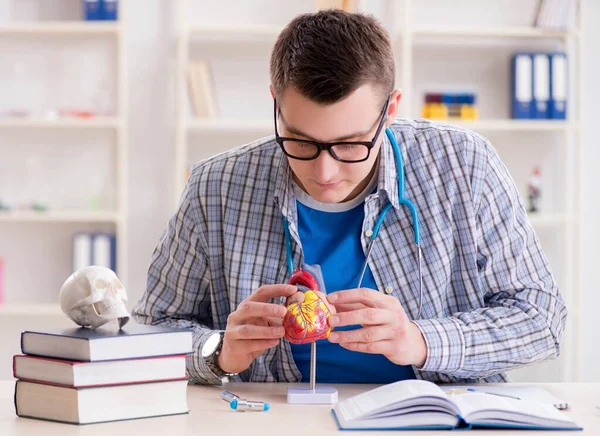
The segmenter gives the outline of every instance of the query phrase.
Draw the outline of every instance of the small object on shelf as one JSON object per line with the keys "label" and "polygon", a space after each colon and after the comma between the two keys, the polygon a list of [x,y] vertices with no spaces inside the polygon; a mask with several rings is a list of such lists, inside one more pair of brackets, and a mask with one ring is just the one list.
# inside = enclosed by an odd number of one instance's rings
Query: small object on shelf
{"label": "small object on shelf", "polygon": [[451,118],[452,119],[473,120],[478,119],[478,113],[475,101],[477,100],[474,93],[426,93],[424,99],[424,105],[422,111],[423,118],[443,120]]}
{"label": "small object on shelf", "polygon": [[11,208],[8,204],[4,202],[0,199],[0,212],[6,212],[11,210]]}
{"label": "small object on shelf", "polygon": [[31,209],[34,211],[39,212],[44,212],[48,210],[48,206],[45,204],[41,202],[35,202],[31,205]]}
{"label": "small object on shelf", "polygon": [[528,211],[531,213],[535,213],[539,212],[539,204],[541,196],[541,178],[540,169],[537,167],[535,167],[530,177],[528,185],[528,192],[529,206]]}

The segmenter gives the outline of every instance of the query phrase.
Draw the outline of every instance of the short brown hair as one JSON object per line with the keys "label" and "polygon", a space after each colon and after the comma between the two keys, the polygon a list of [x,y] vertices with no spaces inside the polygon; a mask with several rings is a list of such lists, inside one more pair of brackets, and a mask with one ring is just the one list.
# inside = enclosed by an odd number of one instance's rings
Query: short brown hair
{"label": "short brown hair", "polygon": [[394,89],[395,69],[389,34],[373,16],[357,13],[350,13],[340,10],[325,10],[317,12],[299,15],[290,22],[279,35],[271,53],[270,70],[271,80],[276,96],[280,96],[286,88],[293,87],[304,96],[317,103],[328,104],[338,102],[364,84],[371,83],[382,93],[383,99]]}

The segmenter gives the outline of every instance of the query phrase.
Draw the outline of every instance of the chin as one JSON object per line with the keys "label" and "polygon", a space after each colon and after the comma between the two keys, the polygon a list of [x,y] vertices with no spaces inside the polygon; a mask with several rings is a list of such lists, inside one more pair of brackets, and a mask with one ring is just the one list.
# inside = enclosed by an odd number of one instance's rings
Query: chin
{"label": "chin", "polygon": [[313,190],[313,192],[309,192],[310,196],[317,201],[323,203],[339,203],[343,201],[348,197],[349,193],[340,191],[329,191]]}

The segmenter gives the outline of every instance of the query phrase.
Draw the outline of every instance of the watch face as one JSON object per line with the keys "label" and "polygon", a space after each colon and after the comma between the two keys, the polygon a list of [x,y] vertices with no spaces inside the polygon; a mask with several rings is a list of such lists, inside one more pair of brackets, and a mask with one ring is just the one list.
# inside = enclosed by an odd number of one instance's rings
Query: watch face
{"label": "watch face", "polygon": [[201,353],[203,358],[207,358],[209,356],[213,354],[218,347],[220,343],[221,339],[221,334],[219,333],[215,333],[209,337],[202,348],[202,352]]}

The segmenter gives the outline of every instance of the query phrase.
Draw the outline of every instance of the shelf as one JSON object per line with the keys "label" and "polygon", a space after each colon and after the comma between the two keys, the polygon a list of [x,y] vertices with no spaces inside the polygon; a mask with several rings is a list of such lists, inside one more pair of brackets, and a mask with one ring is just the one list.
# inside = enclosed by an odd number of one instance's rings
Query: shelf
{"label": "shelf", "polygon": [[72,222],[77,223],[118,223],[120,217],[118,213],[114,212],[76,211],[78,210],[68,211],[48,211],[44,212],[30,211],[16,211],[0,212],[0,222],[22,223],[35,222],[62,223],[68,223]]}
{"label": "shelf", "polygon": [[[446,124],[478,131],[569,131],[578,129],[578,124],[557,120],[505,120],[500,119],[496,120],[433,120],[442,124]],[[274,128],[272,120],[268,119],[260,120],[238,119],[225,119],[215,118],[213,119],[191,119],[186,122],[187,129],[191,131],[196,131],[225,134],[229,133],[254,132],[268,134],[272,133]]]}
{"label": "shelf", "polygon": [[575,30],[550,29],[530,27],[500,27],[496,28],[492,27],[481,28],[457,27],[456,28],[450,27],[447,28],[439,27],[433,28],[418,28],[413,31],[414,36],[419,37],[457,37],[490,38],[508,38],[512,39],[517,38],[542,39],[565,39],[569,37],[579,37],[579,32]]}
{"label": "shelf", "polygon": [[120,127],[121,123],[118,117],[97,117],[84,119],[82,118],[67,118],[49,119],[41,117],[8,117],[6,118],[0,118],[0,128],[74,128],[78,129],[116,128]]}
{"label": "shelf", "polygon": [[6,316],[13,315],[11,316],[41,315],[65,316],[62,312],[59,304],[45,303],[4,303],[0,305],[0,316]]}
{"label": "shelf", "polygon": [[218,41],[236,41],[245,43],[249,40],[269,40],[274,41],[277,37],[284,27],[275,25],[240,25],[223,24],[221,25],[203,25],[190,27],[188,31],[190,36],[195,39]]}
{"label": "shelf", "polygon": [[578,124],[559,120],[527,120],[505,119],[489,120],[434,120],[446,124],[453,125],[473,130],[490,131],[567,131],[576,130],[579,128]]}
{"label": "shelf", "polygon": [[25,22],[14,24],[0,24],[0,36],[5,35],[11,36],[26,35],[117,35],[120,30],[120,26],[119,22],[66,21],[65,21],[63,22]]}
{"label": "shelf", "polygon": [[226,118],[228,119],[218,118],[212,119],[191,119],[186,122],[187,129],[190,131],[195,131],[207,133],[217,133],[221,134],[232,133],[244,133],[251,132],[263,134],[269,134],[274,132],[274,125],[272,120],[266,119],[260,120],[242,119]]}

